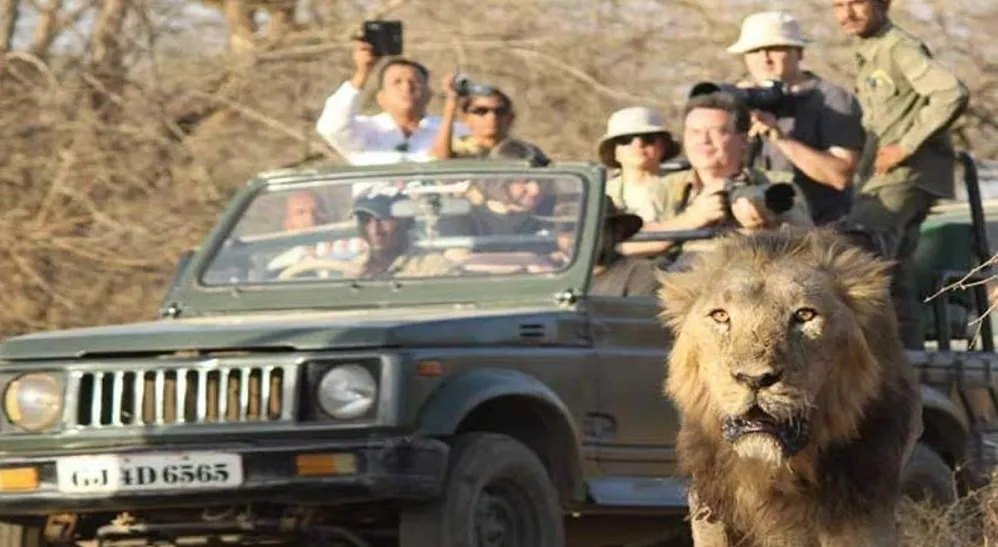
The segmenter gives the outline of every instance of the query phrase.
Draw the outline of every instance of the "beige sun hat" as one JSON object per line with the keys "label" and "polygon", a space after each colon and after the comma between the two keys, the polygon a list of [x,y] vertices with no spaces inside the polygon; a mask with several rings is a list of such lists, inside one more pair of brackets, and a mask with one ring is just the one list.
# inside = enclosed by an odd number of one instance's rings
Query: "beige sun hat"
{"label": "beige sun hat", "polygon": [[803,36],[798,20],[788,13],[780,11],[769,11],[755,13],[745,18],[742,24],[740,36],[736,42],[727,48],[728,53],[741,54],[761,48],[779,46],[804,47],[812,41]]}
{"label": "beige sun hat", "polygon": [[663,134],[667,141],[667,147],[662,162],[676,156],[678,152],[678,146],[671,132],[665,127],[659,114],[653,110],[645,107],[629,107],[614,112],[608,120],[606,132],[601,138],[598,145],[598,156],[603,164],[614,168],[620,166],[615,157],[615,153],[613,139],[620,136],[629,135],[654,134]]}

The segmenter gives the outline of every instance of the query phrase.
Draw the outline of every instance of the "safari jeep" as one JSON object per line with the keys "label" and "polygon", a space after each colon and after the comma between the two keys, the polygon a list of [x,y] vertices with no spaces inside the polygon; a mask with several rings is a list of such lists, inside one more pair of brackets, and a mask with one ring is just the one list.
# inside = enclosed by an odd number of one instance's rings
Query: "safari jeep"
{"label": "safari jeep", "polygon": [[[0,414],[0,546],[70,545],[92,538],[104,545],[198,537],[240,544],[273,539],[296,545],[443,547],[456,545],[533,547],[571,545],[663,545],[686,506],[683,478],[677,474],[674,450],[678,416],[661,391],[670,336],[658,321],[655,298],[588,295],[603,210],[605,172],[582,162],[533,169],[517,162],[449,162],[266,173],[240,191],[197,251],[183,260],[156,321],[20,335],[0,344],[0,383],[4,412]],[[966,460],[973,430],[965,409],[947,390],[926,385],[926,433],[909,474],[912,491],[955,496],[952,469]],[[482,236],[482,202],[499,195],[529,203],[531,215],[506,205],[507,218],[487,220],[497,235]],[[354,211],[355,196],[377,198]],[[930,357],[919,361],[938,373],[940,364]]]}

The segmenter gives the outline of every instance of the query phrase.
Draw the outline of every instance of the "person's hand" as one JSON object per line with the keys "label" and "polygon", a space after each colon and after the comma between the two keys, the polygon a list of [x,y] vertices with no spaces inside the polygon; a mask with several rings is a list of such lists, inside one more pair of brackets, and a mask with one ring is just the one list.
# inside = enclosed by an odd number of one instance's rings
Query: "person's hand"
{"label": "person's hand", "polygon": [[762,212],[747,198],[739,198],[731,205],[732,214],[735,219],[743,228],[750,229],[756,229],[763,228],[766,223],[766,219]]}
{"label": "person's hand", "polygon": [[701,194],[688,205],[684,214],[695,224],[694,228],[703,228],[715,222],[723,220],[726,216],[727,208],[723,194],[719,192],[715,192],[710,194]]}
{"label": "person's hand", "polygon": [[777,140],[783,137],[783,133],[778,126],[776,117],[771,113],[758,110],[753,110],[751,113],[751,124],[749,134],[750,138],[760,135],[770,140]]}
{"label": "person's hand", "polygon": [[370,73],[379,58],[374,52],[374,46],[365,40],[356,39],[354,42],[354,47],[352,56],[356,72],[366,75]]}
{"label": "person's hand", "polygon": [[906,158],[904,153],[899,144],[894,144],[880,148],[877,152],[874,167],[876,175],[883,175],[901,163]]}
{"label": "person's hand", "polygon": [[453,81],[458,73],[452,71],[444,75],[441,81],[441,88],[444,92],[447,98],[449,99],[458,97],[458,93]]}

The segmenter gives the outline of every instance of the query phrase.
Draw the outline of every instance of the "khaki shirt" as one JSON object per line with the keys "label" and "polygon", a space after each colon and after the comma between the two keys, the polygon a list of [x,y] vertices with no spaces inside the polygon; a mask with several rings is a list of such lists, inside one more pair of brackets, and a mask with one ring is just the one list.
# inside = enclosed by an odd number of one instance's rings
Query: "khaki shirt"
{"label": "khaki shirt", "polygon": [[638,207],[633,206],[629,207],[625,199],[624,185],[621,176],[617,175],[607,181],[605,192],[617,208],[623,211],[640,216],[645,223],[660,222],[666,219],[665,208],[668,191],[664,176],[642,183],[648,198],[647,202]]}
{"label": "khaki shirt", "polygon": [[[470,135],[452,138],[451,149],[453,159],[466,158],[484,158],[488,157],[493,148],[487,148],[478,144]],[[527,148],[538,148],[534,145],[524,140],[507,137],[504,142],[509,142],[517,144]]]}
{"label": "khaki shirt", "polygon": [[[887,21],[885,26],[872,36],[857,40],[854,49],[857,65],[856,94],[863,110],[863,125],[869,135],[860,168],[860,178],[866,179],[865,188],[904,183],[913,184],[939,197],[953,197],[955,161],[949,128],[967,106],[969,93],[965,85],[948,69],[932,57],[923,42]],[[877,146],[899,144],[907,158],[902,164],[883,176],[871,176]]]}
{"label": "khaki shirt", "polygon": [[[744,169],[737,178],[755,186],[780,183],[788,183],[794,186],[796,193],[793,206],[787,212],[774,216],[777,223],[782,225],[813,226],[813,222],[803,193],[793,181],[793,174],[789,172],[777,171],[766,171],[755,169]],[[662,221],[673,219],[685,211],[687,205],[694,198],[694,190],[698,185],[696,172],[692,169],[688,169],[671,173],[663,177],[659,197],[664,205]]]}
{"label": "khaki shirt", "polygon": [[[436,277],[450,274],[455,271],[456,265],[439,252],[424,252],[412,249],[396,258],[384,273],[378,274],[378,277]],[[371,277],[365,274],[370,257],[370,250],[365,250],[357,255],[352,261],[355,270],[352,275],[358,278]]]}

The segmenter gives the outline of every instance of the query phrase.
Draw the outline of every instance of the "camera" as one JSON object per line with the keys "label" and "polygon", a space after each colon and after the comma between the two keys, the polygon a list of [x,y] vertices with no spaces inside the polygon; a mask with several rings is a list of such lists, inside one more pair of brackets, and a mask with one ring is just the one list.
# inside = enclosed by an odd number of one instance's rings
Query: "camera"
{"label": "camera", "polygon": [[744,88],[725,83],[705,82],[700,82],[694,85],[688,95],[688,99],[701,95],[717,92],[725,92],[735,96],[746,104],[749,109],[761,110],[776,114],[792,114],[794,94],[790,90],[789,85],[778,80],[767,80],[761,86]]}
{"label": "camera", "polygon": [[777,215],[785,213],[793,207],[796,191],[793,185],[788,183],[776,183],[765,185],[752,185],[742,181],[729,180],[725,182],[723,191],[727,197],[727,203],[730,211],[730,205],[741,198],[745,198],[757,206],[761,205],[772,213]]}
{"label": "camera", "polygon": [[453,79],[453,86],[456,92],[459,97],[468,97],[472,95],[479,95],[477,96],[487,95],[495,91],[494,87],[487,85],[475,83],[465,74],[457,73]]}

